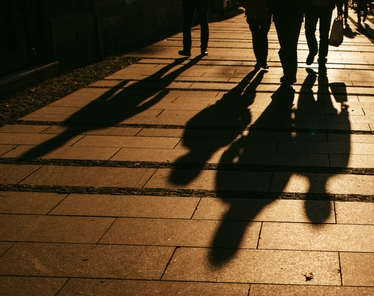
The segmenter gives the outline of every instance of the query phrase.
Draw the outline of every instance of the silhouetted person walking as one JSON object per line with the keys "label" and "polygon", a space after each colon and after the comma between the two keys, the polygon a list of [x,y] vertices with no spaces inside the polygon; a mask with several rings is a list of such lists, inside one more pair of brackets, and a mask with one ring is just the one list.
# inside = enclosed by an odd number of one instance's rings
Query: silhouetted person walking
{"label": "silhouetted person walking", "polygon": [[276,29],[280,46],[279,55],[283,70],[284,75],[281,79],[281,83],[287,85],[291,85],[297,81],[296,77],[298,64],[297,49],[299,37],[305,9],[305,0],[274,0],[274,15],[273,19],[275,24]]}
{"label": "silhouetted person walking", "polygon": [[367,17],[368,11],[367,4],[367,0],[356,0],[356,4],[357,4],[356,10],[358,22],[358,26],[362,27],[361,21],[362,19],[362,22],[365,22]]}
{"label": "silhouetted person walking", "polygon": [[[318,54],[319,74],[322,75],[326,74],[326,65],[328,52],[329,42],[329,35],[331,23],[332,13],[335,7],[337,5],[339,14],[342,14],[342,0],[310,0],[305,16],[305,32],[308,46],[309,50],[309,54],[306,60],[306,65],[311,65],[314,61],[315,56]],[[320,37],[319,48],[318,47],[318,43],[315,34],[318,21],[319,21],[319,33]]]}
{"label": "silhouetted person walking", "polygon": [[247,21],[250,30],[252,34],[252,39],[253,49],[255,54],[256,60],[256,68],[258,69],[262,67],[264,69],[268,69],[267,61],[268,51],[268,33],[270,29],[271,24],[272,8],[272,0],[246,0],[246,5],[245,5]]}
{"label": "silhouetted person walking", "polygon": [[[183,13],[184,17],[183,28],[183,50],[179,51],[179,54],[185,56],[190,56],[192,43],[191,36],[191,29],[193,18],[195,11],[197,11],[198,17],[200,23],[201,35],[200,37],[201,43],[200,47],[201,51],[201,55],[208,55],[207,49],[208,45],[209,35],[208,16],[208,12],[209,4],[210,0],[183,0]],[[176,5],[179,0],[173,0]]]}

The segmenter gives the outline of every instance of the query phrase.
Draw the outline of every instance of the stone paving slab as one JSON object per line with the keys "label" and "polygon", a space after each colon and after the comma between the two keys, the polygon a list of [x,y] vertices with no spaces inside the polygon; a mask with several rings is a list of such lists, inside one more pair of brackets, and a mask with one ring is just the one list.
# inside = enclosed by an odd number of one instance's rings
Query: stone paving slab
{"label": "stone paving slab", "polygon": [[[113,156],[120,150],[119,148],[97,147],[69,147],[64,146],[55,149],[51,147],[50,151],[39,157],[39,158],[54,159],[61,159],[84,160],[109,160]],[[25,154],[33,151],[40,146],[25,146],[21,145],[23,146],[18,146],[6,153],[1,156],[7,158],[22,158]]]}
{"label": "stone paving slab", "polygon": [[346,223],[347,224],[361,224],[374,225],[374,218],[373,214],[374,210],[374,204],[370,203],[362,203],[340,202],[336,202],[336,217],[337,223],[342,224]]}
{"label": "stone paving slab", "polygon": [[0,271],[2,275],[32,276],[53,277],[101,278],[136,279],[160,279],[169,260],[173,253],[174,247],[131,246],[104,245],[88,244],[67,244],[45,243],[17,243],[0,258]]}
{"label": "stone paving slab", "polygon": [[342,279],[343,285],[350,286],[361,286],[372,287],[374,284],[374,280],[372,275],[370,271],[373,270],[374,264],[374,253],[347,253],[343,252],[340,255],[342,275]]}
{"label": "stone paving slab", "polygon": [[0,164],[0,183],[3,184],[16,184],[18,183],[31,174],[39,169],[41,167],[38,165],[22,165],[22,166],[7,164]]}
{"label": "stone paving slab", "polygon": [[[331,251],[369,252],[373,252],[374,246],[374,226],[370,225],[332,225],[290,223],[281,223],[265,222],[262,227],[261,238],[259,244],[259,249],[275,249],[298,250]],[[367,239],[362,240],[362,236]]]}
{"label": "stone paving slab", "polygon": [[0,191],[0,213],[17,214],[47,214],[65,198],[66,198],[66,194],[51,193],[35,192],[22,192]]}
{"label": "stone paving slab", "polygon": [[3,225],[0,230],[0,240],[5,241],[27,241],[50,242],[90,243],[97,243],[115,220],[111,218],[101,218],[69,217],[47,216],[25,215],[0,215],[0,224]]}
{"label": "stone paving slab", "polygon": [[190,295],[199,295],[214,296],[218,295],[227,296],[247,296],[250,285],[246,284],[202,283],[181,282],[171,281],[155,281],[107,280],[102,280],[70,279],[60,292],[58,296],[79,295],[103,295],[122,296],[125,290],[126,295],[156,295],[161,296]]}
{"label": "stone paving slab", "polygon": [[287,296],[300,295],[311,296],[315,295],[324,296],[349,296],[353,295],[368,296],[374,294],[374,288],[350,287],[334,287],[312,286],[303,286],[281,285],[266,285],[255,284],[251,285],[250,296]]}
{"label": "stone paving slab", "polygon": [[66,278],[57,278],[35,277],[16,277],[0,276],[0,294],[3,295],[31,296],[43,296],[56,295],[60,290],[64,286],[68,279]]}
{"label": "stone paving slab", "polygon": [[[209,254],[209,249],[193,248],[179,248],[176,251],[162,279],[169,280],[198,281],[249,283],[285,284],[304,285],[309,284],[305,277],[309,273],[314,273],[313,285],[341,285],[339,260],[336,252],[315,252],[260,250],[241,250],[232,255],[230,249],[222,249],[212,250],[216,253]],[[231,258],[230,262],[225,261],[226,258]]]}
{"label": "stone paving slab", "polygon": [[65,199],[55,208],[50,213],[54,215],[76,215],[80,216],[127,217],[167,218],[173,218],[188,219],[192,216],[199,202],[199,198],[187,197],[183,198],[177,197],[149,196],[132,196],[120,195],[116,196],[110,195],[99,195],[71,194]]}
{"label": "stone paving slab", "polygon": [[[160,246],[197,247],[209,247],[219,225],[220,221],[197,220],[147,219],[138,219],[134,218],[128,219],[123,218],[117,220],[100,241],[100,243],[113,244],[122,244]],[[246,248],[256,248],[261,224],[259,223],[252,223],[246,230],[244,234],[241,247]],[[230,239],[230,233],[227,233],[227,239],[219,243],[216,247],[231,248],[236,247],[236,241]],[[225,222],[232,225],[226,227],[230,229],[241,229],[248,224],[245,222]]]}
{"label": "stone paving slab", "polygon": [[[129,168],[116,168],[71,166],[67,167],[63,166],[42,166],[39,170],[22,181],[20,184],[29,185],[45,185],[78,186],[109,187],[125,187],[140,188],[145,184],[155,171],[154,169],[145,169],[141,168],[136,170]],[[25,170],[30,167],[30,169],[35,169],[35,166],[25,166]]]}
{"label": "stone paving slab", "polygon": [[[203,198],[193,216],[194,219],[220,219],[232,209],[232,214],[226,219],[241,221],[267,221],[290,222],[310,222],[310,220],[307,216],[305,210],[306,201],[302,200],[287,200],[257,199],[233,198],[222,200],[218,198]],[[333,209],[334,205],[330,205],[331,201],[324,201],[312,200],[308,202],[308,208],[317,210],[328,207]],[[331,214],[326,218],[325,223],[335,223],[335,215]],[[318,217],[319,210],[317,212],[316,219],[320,219],[323,217]],[[348,207],[347,211],[351,210]]]}

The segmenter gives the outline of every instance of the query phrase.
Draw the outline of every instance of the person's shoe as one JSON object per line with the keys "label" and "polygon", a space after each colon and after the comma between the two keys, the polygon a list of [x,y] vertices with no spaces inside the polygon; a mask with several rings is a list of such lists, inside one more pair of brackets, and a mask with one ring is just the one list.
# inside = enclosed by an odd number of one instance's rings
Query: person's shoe
{"label": "person's shoe", "polygon": [[315,55],[311,53],[309,53],[308,58],[307,56],[306,63],[307,65],[311,65],[314,61]]}
{"label": "person's shoe", "polygon": [[179,53],[179,55],[186,56],[191,56],[191,52],[186,50],[181,50],[177,53]]}
{"label": "person's shoe", "polygon": [[266,63],[262,63],[261,66],[263,69],[269,69],[269,67],[267,63],[265,62]]}
{"label": "person's shoe", "polygon": [[208,55],[208,51],[206,50],[201,50],[201,56],[207,56]]}

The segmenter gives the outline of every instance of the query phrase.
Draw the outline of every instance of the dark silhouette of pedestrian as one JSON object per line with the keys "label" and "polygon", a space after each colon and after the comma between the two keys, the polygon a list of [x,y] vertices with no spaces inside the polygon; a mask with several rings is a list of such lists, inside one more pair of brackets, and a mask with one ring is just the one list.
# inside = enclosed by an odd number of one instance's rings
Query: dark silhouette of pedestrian
{"label": "dark silhouette of pedestrian", "polygon": [[[322,75],[326,74],[326,65],[328,52],[329,42],[329,35],[331,24],[332,13],[337,5],[339,15],[342,14],[342,0],[310,0],[306,11],[305,18],[305,32],[308,46],[309,50],[309,54],[306,60],[306,65],[311,65],[314,61],[315,56],[318,54],[319,74]],[[318,44],[316,37],[316,30],[318,21],[319,23],[319,49]]]}
{"label": "dark silhouette of pedestrian", "polygon": [[344,7],[343,12],[344,20],[344,24],[347,28],[348,13],[349,9],[349,0],[343,0],[343,5]]}
{"label": "dark silhouette of pedestrian", "polygon": [[252,40],[253,48],[256,59],[256,63],[255,68],[259,69],[260,68],[267,69],[270,67],[267,65],[268,47],[268,33],[270,29],[271,24],[272,8],[272,0],[246,0],[245,8],[246,10],[247,23],[249,24],[249,28],[252,34]]}
{"label": "dark silhouette of pedestrian", "polygon": [[297,49],[301,27],[304,17],[305,5],[305,1],[295,0],[274,0],[274,10],[273,19],[276,29],[280,46],[279,55],[283,70],[284,75],[281,79],[281,83],[287,85],[291,85],[297,81],[296,77],[298,64]]}
{"label": "dark silhouette of pedestrian", "polygon": [[363,23],[364,22],[365,22],[367,17],[368,11],[367,4],[367,0],[356,0],[356,6],[357,4],[356,10],[358,22],[358,26],[360,27],[362,26],[361,19]]}
{"label": "dark silhouette of pedestrian", "polygon": [[[191,29],[193,17],[196,10],[199,19],[201,36],[200,37],[201,43],[200,47],[202,56],[208,55],[207,49],[208,45],[209,35],[208,14],[209,4],[210,0],[183,0],[183,14],[184,18],[183,27],[183,50],[179,51],[179,54],[185,56],[190,56],[191,54],[192,39],[191,38]],[[173,0],[176,5],[179,0]]]}

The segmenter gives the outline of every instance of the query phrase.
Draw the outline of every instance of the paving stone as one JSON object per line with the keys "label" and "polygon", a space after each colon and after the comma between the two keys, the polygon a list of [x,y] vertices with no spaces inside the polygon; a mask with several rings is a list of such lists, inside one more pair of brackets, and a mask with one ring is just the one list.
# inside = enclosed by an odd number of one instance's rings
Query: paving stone
{"label": "paving stone", "polygon": [[137,135],[137,136],[148,137],[167,137],[178,138],[182,138],[183,134],[183,129],[171,129],[153,128],[143,128]]}
{"label": "paving stone", "polygon": [[[153,245],[162,246],[178,246],[201,247],[209,247],[222,222],[218,221],[199,220],[153,219],[121,218],[117,220],[100,241],[100,243],[109,244]],[[251,225],[247,225],[248,223],[240,221],[225,221],[225,227],[232,230],[239,229],[245,229],[242,240],[241,247],[246,248],[256,248],[258,240],[261,224],[259,223],[251,223]],[[220,247],[236,247],[236,239],[230,239],[231,232],[227,231],[225,239],[216,243]]]}
{"label": "paving stone", "polygon": [[47,129],[49,127],[46,125],[5,125],[0,128],[0,133],[20,133],[24,134],[29,133],[34,134],[41,133]]}
{"label": "paving stone", "polygon": [[[333,167],[338,167],[343,168],[341,167],[356,168],[373,168],[374,166],[374,154],[358,154],[360,155],[352,154],[330,154],[330,159],[332,168]],[[348,158],[348,162],[347,164],[347,160]]]}
{"label": "paving stone", "polygon": [[145,184],[155,171],[155,169],[131,168],[119,168],[97,167],[89,167],[73,166],[69,167],[63,166],[43,166],[36,172],[21,182],[21,184],[34,185],[51,185],[74,186],[112,187],[121,187],[140,188]]}
{"label": "paving stone", "polygon": [[307,173],[302,175],[289,173],[279,173],[275,172],[272,184],[271,191],[276,192],[289,192],[304,193],[309,192],[313,193],[344,194],[373,195],[374,191],[374,187],[371,185],[374,181],[374,177],[369,175],[359,175],[337,174],[333,175],[323,174],[317,174]]}
{"label": "paving stone", "polygon": [[50,242],[96,243],[109,228],[115,220],[112,218],[99,218],[77,217],[39,216],[41,215],[0,215],[0,224],[3,225],[0,230],[0,240],[7,241],[27,241]]}
{"label": "paving stone", "polygon": [[77,134],[77,133],[89,135],[113,136],[134,136],[140,132],[143,128],[121,127],[101,127],[103,128],[98,127],[94,128],[95,127],[75,127],[53,126],[52,125],[42,133],[49,134],[55,134],[66,133]]}
{"label": "paving stone", "polygon": [[344,286],[359,286],[374,287],[374,279],[372,273],[374,266],[374,253],[346,253],[344,252],[340,254],[342,277],[342,281]]}
{"label": "paving stone", "polygon": [[90,147],[129,147],[148,148],[152,148],[156,149],[159,148],[164,149],[166,148],[171,149],[175,147],[180,140],[180,138],[176,138],[146,137],[133,137],[111,136],[86,136],[74,146],[83,147],[81,146]]}
{"label": "paving stone", "polygon": [[67,279],[61,278],[53,278],[31,277],[20,277],[0,276],[0,295],[17,296],[43,296],[56,295],[64,285],[67,281]]}
{"label": "paving stone", "polygon": [[363,203],[351,202],[336,202],[336,217],[337,223],[346,224],[361,224],[374,225],[374,203],[369,203],[361,202]]}
{"label": "paving stone", "polygon": [[216,171],[208,171],[206,170],[202,171],[191,169],[176,169],[173,171],[169,169],[159,169],[146,184],[145,188],[177,188],[205,190],[224,190],[247,191],[254,191],[267,192],[269,189],[271,177],[271,173],[263,172],[239,171],[220,171],[216,178]]}
{"label": "paving stone", "polygon": [[37,192],[20,192],[0,191],[0,213],[27,214],[47,214],[67,196],[66,194],[49,193]]}
{"label": "paving stone", "polygon": [[[310,222],[310,218],[306,215],[306,211],[305,207],[306,201],[302,200],[283,200],[261,199],[229,198],[222,200],[218,198],[202,198],[193,217],[195,219],[222,219],[226,213],[230,212],[230,220],[259,221],[299,222]],[[322,219],[322,217],[318,217],[321,208],[331,207],[330,202],[324,201],[312,200],[308,202],[308,209],[314,210],[316,219]],[[332,213],[326,220],[325,223],[335,223],[335,217]]]}
{"label": "paving stone", "polygon": [[59,296],[78,295],[106,295],[117,296],[124,295],[124,293],[129,296],[142,295],[151,295],[168,296],[183,295],[188,296],[199,295],[214,296],[218,295],[227,296],[248,296],[249,286],[248,284],[235,284],[213,283],[196,283],[182,282],[160,281],[152,281],[110,280],[100,280],[70,279],[60,292]]}
{"label": "paving stone", "polygon": [[[211,155],[211,151],[207,150],[208,151],[201,150],[197,153],[195,153],[189,157],[189,152],[184,149],[154,149],[132,148],[123,148],[110,159],[113,161],[132,161],[159,162],[172,163],[176,162],[181,163],[219,163],[219,162],[224,151],[220,150]],[[205,154],[209,157],[204,158]]]}
{"label": "paving stone", "polygon": [[7,145],[15,144],[19,144],[36,145],[41,144],[53,138],[53,136],[44,134],[18,133],[0,133],[0,142],[3,144],[9,144]]}
{"label": "paving stone", "polygon": [[18,146],[16,145],[4,145],[0,144],[0,157],[3,157],[3,155],[12,150],[16,148]]}
{"label": "paving stone", "polygon": [[0,242],[0,257],[9,249],[13,246],[14,243],[10,242]]}
{"label": "paving stone", "polygon": [[319,295],[320,296],[349,296],[353,295],[368,296],[374,294],[374,288],[350,287],[345,287],[337,286],[339,287],[307,286],[278,285],[266,285],[255,284],[251,285],[250,294],[252,296],[292,296],[296,295],[311,296]]}
{"label": "paving stone", "polygon": [[[39,158],[60,159],[88,160],[108,160],[119,151],[119,148],[95,147],[76,147],[65,146],[55,149],[50,149],[51,151],[45,154],[40,156]],[[4,158],[20,158],[24,156],[26,152],[31,152],[35,149],[37,149],[37,146],[18,146],[18,147],[3,155]]]}
{"label": "paving stone", "polygon": [[[251,283],[285,284],[304,285],[341,285],[338,254],[333,252],[299,252],[295,251],[255,250],[242,249],[234,253],[229,249],[221,249],[212,253],[216,255],[209,254],[213,250],[194,248],[179,248],[176,251],[162,279],[167,280],[199,281],[220,282]],[[312,272],[314,276],[311,281],[305,278]]]}
{"label": "paving stone", "polygon": [[128,196],[120,195],[116,196],[110,195],[97,195],[71,194],[51,212],[51,214],[60,215],[98,216],[115,217],[133,217],[166,218],[185,218],[187,219],[191,217],[200,199],[191,197],[182,197],[146,196]]}
{"label": "paving stone", "polygon": [[39,169],[42,166],[36,165],[20,165],[4,164],[0,164],[0,184],[16,184],[18,183],[31,174]]}
{"label": "paving stone", "polygon": [[276,249],[299,250],[343,251],[364,252],[374,252],[374,229],[374,225],[358,225],[324,224],[278,223],[265,222],[262,228],[259,249]]}
{"label": "paving stone", "polygon": [[109,279],[160,279],[167,264],[175,248],[167,247],[125,246],[85,244],[27,243],[17,243],[4,255],[0,259],[0,273],[3,275],[54,277],[104,278]]}

